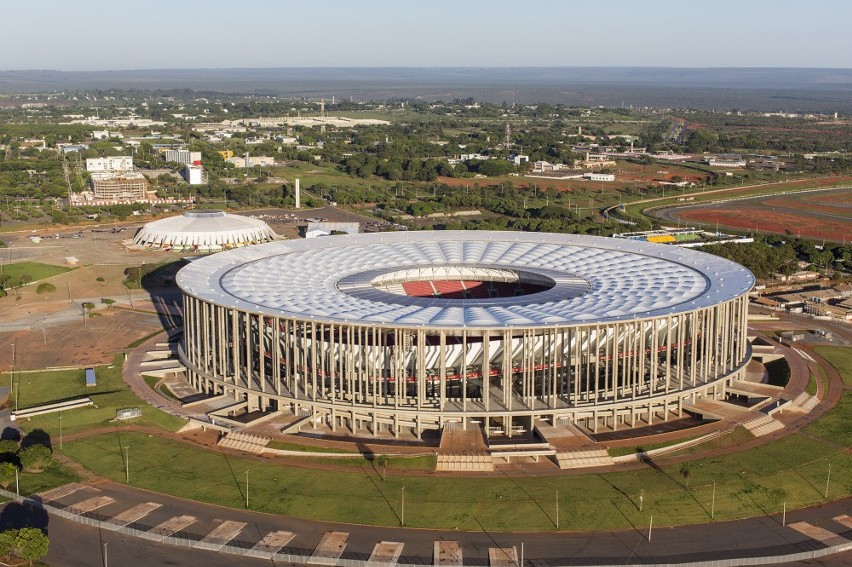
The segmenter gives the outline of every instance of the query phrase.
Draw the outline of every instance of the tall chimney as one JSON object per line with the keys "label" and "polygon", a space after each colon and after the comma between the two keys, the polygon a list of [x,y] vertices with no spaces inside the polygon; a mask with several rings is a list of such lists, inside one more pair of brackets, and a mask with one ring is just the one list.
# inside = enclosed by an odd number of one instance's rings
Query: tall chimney
{"label": "tall chimney", "polygon": [[298,209],[300,208],[300,179],[297,178],[295,181],[295,185],[294,189],[295,193],[295,208]]}

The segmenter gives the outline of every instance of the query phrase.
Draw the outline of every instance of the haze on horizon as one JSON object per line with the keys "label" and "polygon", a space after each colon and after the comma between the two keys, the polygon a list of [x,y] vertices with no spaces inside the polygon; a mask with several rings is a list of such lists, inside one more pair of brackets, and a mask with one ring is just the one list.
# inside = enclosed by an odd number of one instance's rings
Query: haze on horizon
{"label": "haze on horizon", "polygon": [[841,0],[715,0],[706,4],[676,0],[614,0],[605,4],[567,0],[542,0],[531,7],[507,0],[431,0],[418,4],[388,0],[301,2],[166,0],[126,3],[103,0],[79,0],[74,3],[45,0],[41,2],[10,2],[3,5],[4,30],[0,37],[0,70],[47,69],[65,71],[219,68],[356,67],[750,67],[852,68],[852,35],[847,32],[852,17],[852,3]]}

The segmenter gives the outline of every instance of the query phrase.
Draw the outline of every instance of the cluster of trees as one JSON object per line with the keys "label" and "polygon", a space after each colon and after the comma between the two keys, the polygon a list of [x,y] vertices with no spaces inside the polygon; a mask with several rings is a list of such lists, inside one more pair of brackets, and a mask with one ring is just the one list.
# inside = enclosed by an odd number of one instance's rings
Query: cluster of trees
{"label": "cluster of trees", "polygon": [[47,555],[49,547],[49,539],[42,530],[37,528],[26,527],[24,528],[6,530],[0,533],[0,554],[5,556],[12,555],[28,561],[31,566],[34,561],[41,559]]}
{"label": "cluster of trees", "polygon": [[848,271],[847,263],[852,262],[852,246],[835,244],[817,247],[814,243],[806,240],[775,235],[755,236],[755,242],[746,244],[725,244],[706,246],[701,250],[730,259],[743,265],[753,272],[756,277],[764,279],[771,277],[775,273],[789,274],[799,270],[798,261],[804,261],[818,269],[833,268],[841,272]]}

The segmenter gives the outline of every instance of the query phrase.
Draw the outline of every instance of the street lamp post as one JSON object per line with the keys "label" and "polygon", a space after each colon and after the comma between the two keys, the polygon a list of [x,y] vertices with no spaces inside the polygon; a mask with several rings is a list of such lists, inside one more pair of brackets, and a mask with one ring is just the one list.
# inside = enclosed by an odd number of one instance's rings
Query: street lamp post
{"label": "street lamp post", "polygon": [[404,516],[405,494],[405,488],[406,487],[402,486],[401,491],[401,511],[400,518],[401,526],[404,526]]}
{"label": "street lamp post", "polygon": [[249,506],[249,470],[245,470],[246,480],[246,490],[245,494],[246,502],[246,508],[250,507]]}
{"label": "street lamp post", "polygon": [[555,498],[556,510],[555,521],[557,531],[559,528],[559,493],[557,489],[556,491]]}
{"label": "street lamp post", "polygon": [[714,519],[715,507],[715,499],[716,483],[714,479],[713,483],[713,487],[711,505],[711,519]]}
{"label": "street lamp post", "polygon": [[62,450],[63,446],[63,439],[62,418],[62,414],[60,411],[59,416],[59,436],[60,444],[59,442],[60,450]]}
{"label": "street lamp post", "polygon": [[831,469],[831,463],[829,463],[828,467],[828,471],[826,483],[825,494],[825,499],[828,499],[829,488]]}
{"label": "street lamp post", "polygon": [[129,484],[129,445],[124,447],[125,451],[125,467],[126,479],[126,483]]}

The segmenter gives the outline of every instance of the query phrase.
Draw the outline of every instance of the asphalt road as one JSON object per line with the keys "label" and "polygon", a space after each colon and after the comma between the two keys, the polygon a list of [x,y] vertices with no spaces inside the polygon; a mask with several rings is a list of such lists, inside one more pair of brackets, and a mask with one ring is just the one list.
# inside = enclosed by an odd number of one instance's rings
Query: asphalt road
{"label": "asphalt road", "polygon": [[[342,531],[349,534],[343,558],[366,560],[378,541],[397,541],[405,544],[399,563],[432,564],[433,543],[438,540],[460,541],[466,565],[487,565],[489,548],[525,545],[524,559],[537,565],[570,565],[675,563],[735,557],[754,557],[795,553],[820,548],[824,545],[789,527],[782,526],[779,515],[701,525],[654,529],[651,542],[647,538],[647,525],[630,530],[550,533],[467,532],[344,525],[235,510],[160,495],[110,482],[101,482],[92,488],[61,498],[56,505],[69,505],[98,494],[113,497],[116,502],[87,515],[104,519],[142,502],[155,502],[163,505],[131,527],[147,530],[169,518],[187,514],[198,519],[180,534],[184,538],[201,539],[224,520],[246,522],[245,529],[228,545],[249,548],[273,530],[290,530],[296,536],[281,552],[309,556],[325,532]],[[220,557],[224,558],[222,565],[260,565],[258,560],[162,545],[116,533],[100,532],[96,529],[51,516],[46,523],[51,542],[50,565],[99,565],[103,542],[109,542],[110,553],[122,554],[121,547],[129,550],[123,562],[110,556],[110,565],[217,565]],[[852,540],[852,530],[831,519],[841,515],[852,515],[852,498],[813,508],[788,512],[787,523],[804,521]],[[848,556],[831,561],[851,560]]]}

